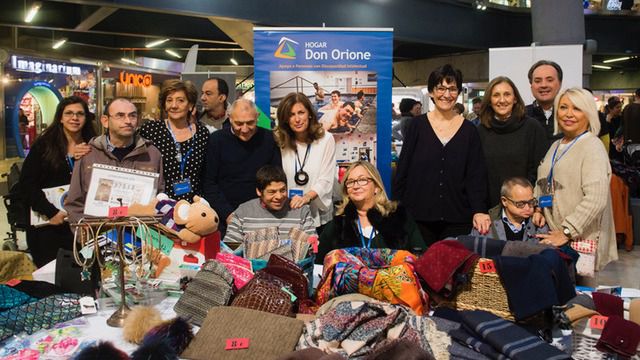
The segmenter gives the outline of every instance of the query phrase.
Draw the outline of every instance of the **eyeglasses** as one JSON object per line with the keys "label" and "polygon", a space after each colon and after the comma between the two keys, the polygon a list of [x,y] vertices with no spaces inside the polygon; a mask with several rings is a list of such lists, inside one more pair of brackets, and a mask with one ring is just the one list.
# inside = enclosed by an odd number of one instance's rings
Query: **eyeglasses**
{"label": "eyeglasses", "polygon": [[125,119],[125,117],[128,117],[130,121],[131,120],[137,120],[138,118],[138,114],[135,112],[134,112],[127,114],[121,112],[111,115],[106,115],[120,121]]}
{"label": "eyeglasses", "polygon": [[538,204],[538,200],[534,198],[534,199],[529,200],[525,201],[515,201],[507,197],[504,197],[508,200],[514,205],[518,208],[521,209],[528,205],[532,208],[536,207]]}
{"label": "eyeglasses", "polygon": [[356,183],[359,186],[365,186],[370,183],[373,179],[369,177],[366,178],[362,177],[362,178],[347,180],[343,183],[345,184],[346,188],[351,188],[355,186]]}
{"label": "eyeglasses", "polygon": [[81,118],[86,116],[85,112],[81,111],[77,112],[69,111],[65,111],[64,113],[63,111],[63,116],[68,118],[72,118],[74,116]]}
{"label": "eyeglasses", "polygon": [[451,94],[457,94],[459,91],[460,90],[456,87],[452,87],[436,86],[435,88],[435,92],[438,94],[442,95],[446,93],[447,91]]}

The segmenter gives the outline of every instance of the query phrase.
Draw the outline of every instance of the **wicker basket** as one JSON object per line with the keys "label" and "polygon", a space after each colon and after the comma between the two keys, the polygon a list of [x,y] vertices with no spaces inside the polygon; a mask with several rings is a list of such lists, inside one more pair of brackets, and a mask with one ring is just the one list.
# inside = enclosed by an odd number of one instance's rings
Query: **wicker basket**
{"label": "wicker basket", "polygon": [[[600,337],[601,331],[591,329],[588,325],[589,318],[584,318],[577,323],[574,327],[574,330],[572,342],[572,358],[576,360],[605,360],[610,358],[607,353],[602,352],[596,349],[596,345]],[[640,360],[640,356],[637,354],[630,358],[633,360]]]}
{"label": "wicker basket", "polygon": [[449,301],[442,302],[440,305],[451,307],[461,310],[482,310],[490,312],[500,317],[511,321],[515,320],[513,313],[510,311],[506,292],[499,276],[496,272],[481,272],[479,263],[483,261],[491,261],[493,260],[481,258],[475,265],[473,272],[470,272],[470,279],[465,285],[460,287],[454,299]]}

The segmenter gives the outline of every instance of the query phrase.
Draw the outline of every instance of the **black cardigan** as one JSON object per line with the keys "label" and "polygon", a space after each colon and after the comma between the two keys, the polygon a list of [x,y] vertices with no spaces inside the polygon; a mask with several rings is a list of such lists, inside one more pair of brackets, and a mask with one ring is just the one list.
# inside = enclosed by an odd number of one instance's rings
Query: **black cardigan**
{"label": "black cardigan", "polygon": [[[411,251],[424,250],[426,246],[416,225],[404,207],[399,205],[394,212],[385,217],[376,209],[372,208],[367,211],[367,217],[377,233],[372,241],[371,248],[390,248]],[[356,224],[358,217],[356,207],[350,202],[345,208],[344,214],[336,216],[325,227],[320,236],[319,252],[316,256],[316,263],[322,264],[325,255],[331,250],[350,247],[362,247],[360,233]]]}
{"label": "black cardigan", "polygon": [[393,197],[400,200],[416,221],[439,221],[470,224],[474,213],[487,213],[487,170],[480,140],[476,127],[471,122],[465,121],[446,146],[442,145],[431,126],[426,114],[412,119],[408,123],[393,189]]}

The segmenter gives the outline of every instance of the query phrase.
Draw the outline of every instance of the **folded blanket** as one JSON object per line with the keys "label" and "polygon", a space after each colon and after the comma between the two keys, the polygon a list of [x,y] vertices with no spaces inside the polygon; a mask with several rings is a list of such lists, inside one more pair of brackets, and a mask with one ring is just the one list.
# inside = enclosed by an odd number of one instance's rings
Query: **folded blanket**
{"label": "folded blanket", "polygon": [[493,314],[488,312],[475,310],[476,311],[464,311],[460,313],[463,320],[463,325],[474,331],[476,336],[507,357],[517,360],[534,360],[545,359],[549,360],[570,359],[571,356],[561,351],[516,325]]}
{"label": "folded blanket", "polygon": [[479,236],[465,235],[457,237],[458,242],[462,243],[467,249],[479,255],[483,258],[492,258],[496,256],[501,255],[507,241],[493,239],[486,236]]}
{"label": "folded blanket", "polygon": [[514,314],[515,320],[521,320],[534,315],[555,305],[563,305],[576,296],[575,289],[568,275],[567,268],[557,251],[552,249],[546,249],[539,254],[530,256],[526,258],[499,256],[494,260],[499,274],[503,282],[506,291],[510,309]]}

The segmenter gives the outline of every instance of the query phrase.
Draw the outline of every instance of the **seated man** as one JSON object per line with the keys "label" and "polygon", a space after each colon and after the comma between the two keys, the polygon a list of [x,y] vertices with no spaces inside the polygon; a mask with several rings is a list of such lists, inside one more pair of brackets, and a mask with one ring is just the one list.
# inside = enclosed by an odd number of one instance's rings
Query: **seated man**
{"label": "seated man", "polygon": [[[539,242],[535,234],[546,234],[549,230],[547,226],[540,228],[536,227],[530,220],[531,217],[537,204],[537,200],[533,197],[533,186],[526,178],[518,177],[513,177],[504,181],[501,188],[501,204],[489,210],[489,214],[492,221],[490,232],[487,236],[494,239],[507,240],[517,240]],[[474,229],[471,235],[477,236],[481,235]]]}
{"label": "seated man", "polygon": [[291,209],[289,202],[286,176],[282,168],[271,165],[266,165],[259,169],[256,175],[257,181],[256,192],[259,198],[250,200],[240,205],[233,213],[224,240],[226,242],[242,242],[246,233],[270,227],[278,227],[280,240],[289,239],[288,234],[291,228],[298,228],[310,235],[316,235],[313,219],[310,214],[309,206],[305,205],[297,209]]}
{"label": "seated man", "polygon": [[116,98],[107,105],[100,120],[107,133],[97,137],[88,142],[92,150],[80,159],[74,168],[68,193],[65,203],[65,210],[67,211],[70,223],[75,223],[83,217],[85,200],[90,184],[93,164],[103,164],[155,173],[159,173],[157,193],[162,192],[164,188],[162,161],[162,156],[158,149],[148,140],[144,139],[137,135],[138,115],[135,105],[125,98]]}
{"label": "seated man", "polygon": [[[354,103],[349,101],[342,104],[338,110],[326,110],[323,114],[319,121],[325,130],[331,130],[336,131],[339,127],[346,128],[346,131],[350,130],[353,126],[350,125],[349,121],[352,117],[355,112],[355,107]],[[344,131],[337,131],[340,132],[346,132]]]}

